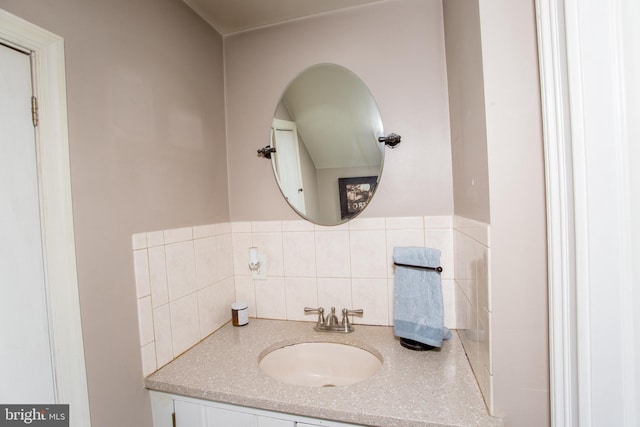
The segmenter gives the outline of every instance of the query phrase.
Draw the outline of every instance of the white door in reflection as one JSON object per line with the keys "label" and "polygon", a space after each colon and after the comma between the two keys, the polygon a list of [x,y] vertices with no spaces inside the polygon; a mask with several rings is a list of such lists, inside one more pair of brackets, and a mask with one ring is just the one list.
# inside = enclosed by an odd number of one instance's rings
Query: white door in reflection
{"label": "white door in reflection", "polygon": [[300,161],[298,135],[295,122],[287,121],[274,118],[272,128],[272,146],[277,150],[274,154],[274,166],[278,182],[283,193],[286,199],[294,208],[302,214],[306,214],[302,176]]}

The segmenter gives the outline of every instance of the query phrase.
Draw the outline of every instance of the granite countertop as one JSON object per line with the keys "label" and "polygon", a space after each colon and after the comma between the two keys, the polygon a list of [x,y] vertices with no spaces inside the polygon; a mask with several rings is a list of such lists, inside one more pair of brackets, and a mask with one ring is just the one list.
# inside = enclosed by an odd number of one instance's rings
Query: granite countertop
{"label": "granite countertop", "polygon": [[[484,402],[457,334],[453,331],[451,340],[445,341],[441,350],[420,352],[402,348],[391,327],[354,325],[355,332],[348,334],[314,332],[312,322],[283,321],[252,318],[247,326],[234,327],[229,323],[165,366],[145,379],[145,384],[148,389],[203,399],[305,416],[365,425],[390,427],[435,426],[502,426],[501,420],[488,415]],[[383,366],[375,375],[359,383],[345,386],[325,388],[291,385],[283,383],[265,375],[258,366],[258,358],[266,348],[276,348],[295,343],[308,341],[339,342],[377,350],[384,357]]]}

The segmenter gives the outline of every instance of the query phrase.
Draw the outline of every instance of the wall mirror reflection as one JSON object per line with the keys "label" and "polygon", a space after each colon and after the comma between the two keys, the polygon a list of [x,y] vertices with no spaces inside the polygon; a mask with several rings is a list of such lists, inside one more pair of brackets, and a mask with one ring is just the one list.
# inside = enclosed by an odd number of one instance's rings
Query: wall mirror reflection
{"label": "wall mirror reflection", "polygon": [[308,68],[298,75],[286,88],[275,110],[271,131],[271,159],[275,176],[281,191],[290,206],[300,215],[306,219],[320,225],[337,225],[357,216],[369,203],[379,182],[382,171],[385,145],[377,140],[383,135],[383,125],[377,105],[369,90],[359,77],[344,67],[333,64],[318,64]]}

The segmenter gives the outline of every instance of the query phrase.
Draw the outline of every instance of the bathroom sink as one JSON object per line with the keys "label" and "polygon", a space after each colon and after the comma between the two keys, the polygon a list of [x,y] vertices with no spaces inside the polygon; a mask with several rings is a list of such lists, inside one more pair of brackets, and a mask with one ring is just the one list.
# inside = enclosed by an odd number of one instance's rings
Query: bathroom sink
{"label": "bathroom sink", "polygon": [[329,387],[353,384],[364,380],[375,374],[382,365],[382,357],[360,347],[332,342],[304,342],[275,349],[262,356],[259,361],[259,366],[264,373],[273,378],[289,384],[317,387]]}

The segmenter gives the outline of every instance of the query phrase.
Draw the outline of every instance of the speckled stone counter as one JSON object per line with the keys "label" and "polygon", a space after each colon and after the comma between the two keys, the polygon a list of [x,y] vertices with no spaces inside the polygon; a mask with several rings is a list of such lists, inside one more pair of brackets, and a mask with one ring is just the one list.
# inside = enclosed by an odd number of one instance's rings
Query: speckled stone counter
{"label": "speckled stone counter", "polygon": [[[148,389],[203,399],[298,415],[365,425],[389,427],[436,426],[502,426],[501,420],[489,416],[459,339],[454,332],[451,341],[446,341],[440,351],[415,352],[401,347],[391,327],[355,325],[355,330],[352,334],[320,333],[313,331],[313,323],[256,319],[250,319],[250,323],[242,328],[228,324],[164,367],[147,378],[145,384]],[[384,357],[383,366],[373,377],[356,384],[331,388],[296,386],[283,383],[265,375],[258,366],[259,355],[267,348],[277,348],[289,344],[311,341],[339,342],[377,350]]]}

